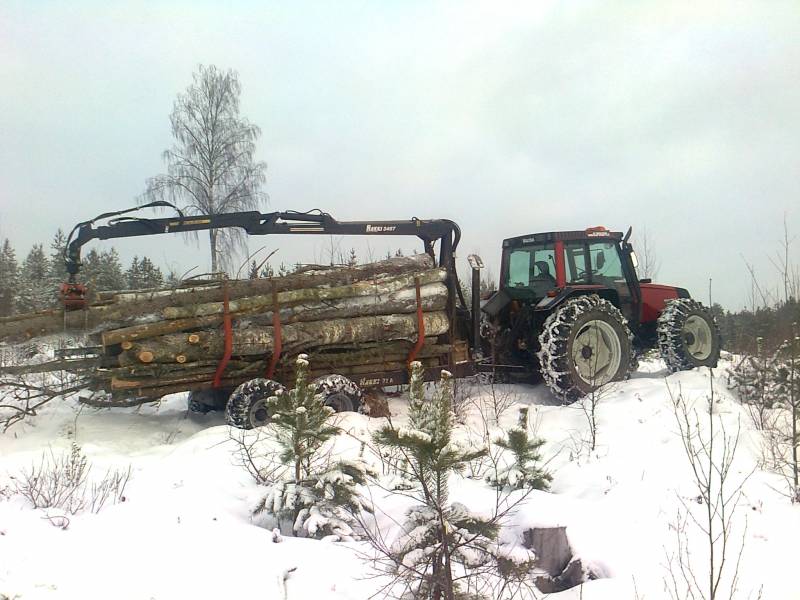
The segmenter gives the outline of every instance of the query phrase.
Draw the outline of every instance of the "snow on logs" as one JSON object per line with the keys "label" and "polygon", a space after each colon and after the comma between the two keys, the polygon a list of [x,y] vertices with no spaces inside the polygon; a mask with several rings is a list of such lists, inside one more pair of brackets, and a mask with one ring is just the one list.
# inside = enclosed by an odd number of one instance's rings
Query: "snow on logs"
{"label": "snow on logs", "polygon": [[[405,368],[406,360],[418,337],[418,284],[426,339],[417,357],[431,367],[450,352],[450,345],[439,344],[436,337],[448,332],[446,271],[435,267],[432,259],[425,254],[348,267],[312,267],[281,277],[247,280],[205,281],[166,290],[102,292],[86,310],[65,312],[58,310],[0,319],[0,341],[17,341],[68,330],[90,331],[104,347],[103,368],[95,370],[91,376],[105,389],[155,397],[171,392],[208,387],[226,347],[223,323],[227,314],[232,319],[231,359],[224,373],[224,384],[264,375],[276,343],[275,310],[280,318],[281,357],[310,353],[315,370],[353,374]],[[277,370],[286,369],[286,360],[280,360]]]}

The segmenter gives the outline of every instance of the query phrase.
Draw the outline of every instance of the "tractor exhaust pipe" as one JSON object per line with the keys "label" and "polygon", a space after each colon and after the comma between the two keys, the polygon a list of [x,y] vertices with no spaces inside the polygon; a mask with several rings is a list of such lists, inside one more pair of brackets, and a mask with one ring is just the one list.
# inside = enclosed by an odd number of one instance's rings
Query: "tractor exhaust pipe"
{"label": "tractor exhaust pipe", "polygon": [[471,289],[471,303],[473,355],[476,358],[480,358],[482,354],[480,339],[480,272],[484,265],[481,258],[475,254],[469,254],[468,259],[472,272]]}

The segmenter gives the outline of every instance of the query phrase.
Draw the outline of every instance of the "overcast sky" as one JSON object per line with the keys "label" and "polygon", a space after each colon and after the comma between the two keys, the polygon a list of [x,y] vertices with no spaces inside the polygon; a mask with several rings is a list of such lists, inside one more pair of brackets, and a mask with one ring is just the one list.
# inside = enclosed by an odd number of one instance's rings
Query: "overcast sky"
{"label": "overcast sky", "polygon": [[[185,89],[198,62],[238,70],[242,84],[242,113],[262,128],[258,156],[268,163],[269,210],[322,209],[341,219],[451,218],[460,224],[464,234],[459,261],[477,250],[496,273],[502,238],[533,232],[603,225],[616,229],[648,230],[662,262],[658,281],[683,285],[704,301],[712,277],[714,299],[732,308],[745,304],[750,287],[743,257],[755,265],[763,285],[775,285],[775,270],[767,256],[777,252],[785,213],[792,233],[800,237],[800,1],[630,2],[226,2],[0,2],[0,238],[9,237],[21,258],[33,244],[100,212],[132,205],[148,177],[163,171],[161,152],[171,144],[168,118],[175,95]],[[176,269],[208,264],[207,250],[162,237],[115,243],[126,260],[141,252]],[[251,241],[251,250],[265,245],[287,261],[319,257],[330,240],[303,240],[303,246],[276,238]],[[792,250],[800,263],[800,240]],[[384,246],[372,240],[374,253]]]}

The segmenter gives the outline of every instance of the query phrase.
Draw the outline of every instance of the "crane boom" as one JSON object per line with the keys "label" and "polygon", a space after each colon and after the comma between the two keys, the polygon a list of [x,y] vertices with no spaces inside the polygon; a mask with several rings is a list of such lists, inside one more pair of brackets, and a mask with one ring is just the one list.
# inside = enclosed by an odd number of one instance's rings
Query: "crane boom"
{"label": "crane boom", "polygon": [[263,213],[252,211],[205,215],[178,216],[162,218],[119,217],[104,225],[95,225],[96,221],[110,216],[122,214],[129,211],[108,214],[78,224],[69,236],[64,256],[66,269],[72,282],[81,268],[81,248],[95,238],[100,240],[237,227],[252,235],[297,234],[415,236],[424,241],[426,252],[432,253],[433,242],[441,241],[439,266],[447,266],[460,240],[461,233],[458,225],[454,221],[443,219],[425,220],[414,218],[409,220],[349,221],[338,221],[329,214],[321,211],[300,212],[290,211]]}
{"label": "crane boom", "polygon": [[[248,235],[321,235],[415,236],[423,241],[425,252],[434,257],[434,243],[440,241],[438,264],[452,274],[455,289],[463,306],[464,300],[457,282],[454,260],[455,252],[461,237],[460,227],[454,222],[446,219],[425,220],[414,218],[408,220],[338,221],[328,213],[316,210],[306,212],[290,211],[263,213],[256,211],[235,212],[210,215],[185,215],[173,205],[162,200],[138,207],[102,214],[91,220],[78,223],[68,237],[64,253],[65,266],[70,281],[61,285],[61,297],[66,310],[85,308],[86,287],[75,280],[81,268],[81,249],[90,241],[209,230],[234,227],[243,229]],[[154,218],[123,216],[143,208],[170,207],[178,214],[172,217]],[[107,221],[99,226],[97,221]]]}

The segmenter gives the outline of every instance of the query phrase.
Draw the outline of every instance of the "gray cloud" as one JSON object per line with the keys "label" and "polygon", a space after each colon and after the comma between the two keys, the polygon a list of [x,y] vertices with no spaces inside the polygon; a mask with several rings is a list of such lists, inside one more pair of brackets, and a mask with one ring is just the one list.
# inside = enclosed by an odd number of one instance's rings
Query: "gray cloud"
{"label": "gray cloud", "polygon": [[[605,225],[613,228],[648,227],[662,260],[660,280],[683,284],[702,298],[712,277],[714,298],[732,307],[743,304],[748,288],[742,254],[755,264],[765,283],[773,285],[774,271],[766,256],[776,249],[784,212],[793,232],[800,232],[798,201],[800,130],[796,107],[800,105],[800,9],[796,2],[386,3],[234,3],[227,9],[212,3],[5,3],[0,10],[0,133],[0,236],[9,236],[20,253],[60,228],[109,208],[130,205],[147,177],[161,170],[160,152],[169,144],[168,115],[175,95],[187,85],[197,62],[238,69],[243,83],[243,113],[263,128],[260,156],[267,161],[271,209],[322,208],[341,218],[447,217],[460,223],[464,231],[463,255],[477,249],[496,270],[501,238],[534,231]],[[125,256],[143,252],[182,269],[197,263],[199,253],[176,239],[117,244]],[[329,241],[254,240],[251,247],[280,245],[286,261],[320,257]],[[372,239],[372,252],[382,254],[386,244]]]}

